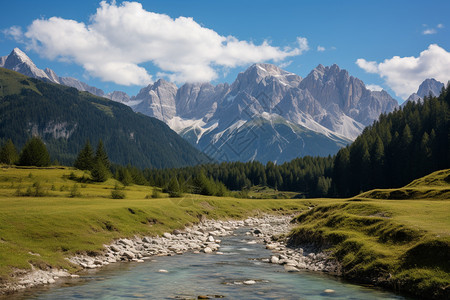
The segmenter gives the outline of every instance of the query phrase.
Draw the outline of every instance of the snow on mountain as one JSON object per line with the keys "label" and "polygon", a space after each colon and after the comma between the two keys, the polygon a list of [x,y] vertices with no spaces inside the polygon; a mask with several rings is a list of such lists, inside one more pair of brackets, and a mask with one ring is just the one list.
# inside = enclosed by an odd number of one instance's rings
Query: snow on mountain
{"label": "snow on mountain", "polygon": [[[23,52],[16,48],[10,55],[0,58],[0,65],[20,72],[26,75],[69,86],[128,105],[136,111],[164,121],[174,130],[198,148],[219,161],[240,161],[257,160],[264,162],[271,160],[281,163],[303,155],[324,155],[333,154],[356,138],[366,126],[372,124],[380,115],[394,110],[398,104],[386,91],[369,91],[361,80],[350,75],[336,65],[328,66],[319,65],[304,78],[270,64],[255,64],[239,74],[233,84],[187,83],[178,88],[175,84],[161,79],[141,89],[137,95],[132,97],[123,92],[117,91],[104,95],[103,91],[90,86],[74,78],[60,77],[50,69],[40,70],[34,64]],[[440,90],[440,86],[431,81],[418,90],[422,93]]]}
{"label": "snow on mountain", "polygon": [[244,161],[256,159],[263,162],[274,160],[281,163],[303,155],[326,155],[336,153],[338,149],[357,137],[367,125],[372,124],[381,113],[393,111],[398,103],[384,91],[374,92],[367,89],[362,81],[349,75],[346,70],[342,70],[336,65],[326,67],[319,65],[304,79],[297,75],[270,64],[255,64],[239,74],[232,84],[187,83],[179,88],[168,82],[161,80],[142,89],[134,98],[134,103],[130,105],[134,110],[165,121],[169,126],[201,150],[220,161],[225,160],[239,160]]}
{"label": "snow on mountain", "polygon": [[54,83],[61,84],[68,86],[73,87],[81,91],[87,91],[95,95],[100,96],[104,96],[104,92],[100,89],[91,86],[74,78],[68,77],[60,77],[52,70],[48,68],[44,70],[38,68],[28,56],[22,51],[18,48],[16,48],[7,56],[5,56],[0,59],[0,66],[23,74],[30,77],[36,78]]}
{"label": "snow on mountain", "polygon": [[18,48],[14,48],[11,53],[7,56],[5,61],[3,67],[23,74],[30,77],[45,79],[50,80],[47,75],[44,71],[36,67],[36,66],[28,56],[22,51]]}

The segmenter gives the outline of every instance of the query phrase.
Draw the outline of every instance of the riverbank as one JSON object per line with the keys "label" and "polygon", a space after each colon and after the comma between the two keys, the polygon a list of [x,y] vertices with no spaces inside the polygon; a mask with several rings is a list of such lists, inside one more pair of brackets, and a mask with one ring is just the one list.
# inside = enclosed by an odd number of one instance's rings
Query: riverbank
{"label": "riverbank", "polygon": [[[450,288],[450,224],[448,199],[428,199],[426,195],[443,195],[442,190],[448,190],[449,170],[431,175],[408,186],[418,199],[390,200],[399,194],[399,189],[375,191],[350,199],[243,199],[190,195],[180,198],[149,198],[154,188],[146,186],[131,186],[125,188],[126,199],[110,199],[116,182],[112,180],[102,183],[86,183],[78,186],[79,193],[77,197],[70,198],[70,190],[79,183],[69,178],[83,176],[83,172],[67,168],[50,170],[0,168],[0,291],[12,291],[16,287],[32,286],[38,277],[37,284],[51,283],[61,277],[75,276],[80,270],[99,267],[110,261],[143,260],[148,255],[173,255],[185,251],[205,251],[213,250],[221,237],[217,232],[209,242],[210,232],[219,231],[213,228],[197,236],[193,245],[202,245],[186,249],[174,246],[165,253],[164,239],[172,238],[192,242],[195,232],[175,232],[184,228],[193,228],[206,219],[228,222],[266,214],[285,215],[299,214],[292,232],[287,236],[289,247],[285,248],[287,241],[264,235],[263,227],[276,227],[248,222],[256,241],[259,235],[274,252],[267,260],[282,264],[293,271],[303,267],[302,262],[313,270],[335,272],[352,281],[381,285],[385,288],[404,291],[417,297],[441,299],[449,294]],[[36,185],[49,193],[42,197],[29,197],[17,196],[17,191],[36,188]],[[131,238],[131,248],[144,251],[126,255],[122,248],[117,251],[105,247],[122,240],[116,247],[127,247],[125,237]],[[331,255],[340,265],[329,265],[323,260]],[[102,257],[106,250],[110,254],[97,262],[93,257]],[[79,260],[75,263],[67,260],[78,256]],[[222,229],[229,233],[224,222]],[[158,235],[161,240],[152,244]],[[377,200],[369,197],[384,197]],[[254,233],[257,229],[263,233]]]}
{"label": "riverbank", "polygon": [[[284,265],[287,271],[294,272],[303,269],[328,272],[336,274],[337,264],[324,253],[305,252],[302,248],[293,249],[287,248],[283,241],[277,241],[280,235],[285,236],[292,228],[292,215],[264,215],[259,217],[251,217],[244,220],[205,220],[195,225],[181,229],[177,229],[170,233],[166,232],[159,236],[154,237],[150,236],[118,239],[108,245],[104,245],[104,250],[100,253],[78,255],[68,258],[71,263],[85,269],[97,269],[112,263],[125,262],[142,262],[156,256],[167,256],[180,255],[187,252],[221,255],[220,249],[221,237],[232,235],[237,228],[249,227],[248,235],[252,235],[255,239],[249,243],[265,243],[267,249],[272,250],[274,254],[271,258],[263,259],[264,262]],[[68,270],[52,268],[48,270],[34,270],[17,276],[15,281],[2,286],[2,293],[12,293],[24,289],[42,285],[55,283],[59,280],[71,280],[67,278],[78,278],[77,274],[70,274]],[[160,272],[167,272],[161,268]]]}

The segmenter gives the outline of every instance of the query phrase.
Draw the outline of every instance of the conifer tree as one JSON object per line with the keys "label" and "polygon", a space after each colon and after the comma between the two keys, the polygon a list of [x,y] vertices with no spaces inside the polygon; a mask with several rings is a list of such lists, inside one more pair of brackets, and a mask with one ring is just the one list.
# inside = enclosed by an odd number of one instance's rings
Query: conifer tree
{"label": "conifer tree", "polygon": [[102,182],[106,181],[109,177],[110,173],[108,169],[106,168],[101,160],[96,160],[91,171],[92,180],[98,182]]}
{"label": "conifer tree", "polygon": [[87,140],[85,145],[78,155],[77,158],[74,163],[74,167],[81,170],[92,170],[94,166],[94,160],[95,162],[94,154],[93,150],[90,144],[89,140]]}
{"label": "conifer tree", "polygon": [[19,165],[28,166],[35,166],[39,167],[50,166],[51,162],[49,154],[45,145],[39,137],[32,137],[26,144],[22,150],[19,159]]}
{"label": "conifer tree", "polygon": [[103,144],[102,140],[100,139],[97,146],[95,158],[96,161],[100,161],[107,170],[110,170],[111,166],[109,159]]}
{"label": "conifer tree", "polygon": [[17,150],[11,139],[8,139],[8,140],[2,148],[1,147],[0,154],[0,162],[3,163],[10,165],[14,164],[18,161],[19,157]]}

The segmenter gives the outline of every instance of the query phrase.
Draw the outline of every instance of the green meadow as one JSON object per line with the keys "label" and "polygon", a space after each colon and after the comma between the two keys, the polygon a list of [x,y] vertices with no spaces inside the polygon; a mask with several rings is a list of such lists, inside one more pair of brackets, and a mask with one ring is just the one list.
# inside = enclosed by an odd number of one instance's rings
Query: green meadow
{"label": "green meadow", "polygon": [[[448,295],[450,283],[450,198],[450,170],[440,171],[418,180],[401,189],[385,190],[374,190],[349,199],[241,199],[229,197],[211,197],[187,194],[179,198],[169,198],[167,194],[159,192],[159,198],[152,198],[154,187],[133,185],[119,188],[125,195],[125,199],[113,199],[112,194],[119,186],[113,178],[103,183],[93,183],[88,181],[89,174],[70,168],[20,168],[4,166],[0,168],[0,276],[3,281],[13,280],[11,275],[21,270],[56,267],[65,268],[72,272],[79,270],[65,259],[78,253],[98,253],[114,239],[122,237],[156,235],[199,222],[203,218],[234,219],[266,213],[296,214],[296,227],[290,234],[291,241],[313,243],[331,250],[333,256],[342,263],[344,277],[371,282],[418,295]],[[267,198],[268,190],[252,190],[251,198]],[[294,196],[287,194],[282,197]]]}

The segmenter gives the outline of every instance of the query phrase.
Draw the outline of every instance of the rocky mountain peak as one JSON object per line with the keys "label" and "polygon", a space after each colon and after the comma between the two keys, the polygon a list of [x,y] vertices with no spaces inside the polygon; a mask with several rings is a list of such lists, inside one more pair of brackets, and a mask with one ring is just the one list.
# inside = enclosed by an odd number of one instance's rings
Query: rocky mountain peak
{"label": "rocky mountain peak", "polygon": [[441,91],[444,86],[444,83],[438,81],[433,78],[430,79],[425,79],[420,85],[417,92],[410,95],[402,104],[402,106],[407,105],[405,104],[411,101],[412,102],[417,102],[422,100],[425,96],[429,96],[429,94],[432,94],[432,96],[439,96]]}
{"label": "rocky mountain peak", "polygon": [[16,47],[17,48],[14,48],[10,54],[11,58],[15,58],[22,62],[26,62],[30,64],[34,65],[34,64],[31,60],[23,51]]}
{"label": "rocky mountain peak", "polygon": [[130,99],[129,95],[124,92],[120,91],[114,91],[112,92],[105,95],[105,96],[110,99],[114,101],[127,104],[131,99]]}
{"label": "rocky mountain peak", "polygon": [[444,87],[444,83],[438,81],[433,78],[429,79],[427,79],[422,82],[418,89],[417,94],[419,97],[424,98],[422,97],[427,96],[431,93],[434,96],[439,96],[443,87]]}
{"label": "rocky mountain peak", "polygon": [[44,79],[50,80],[44,71],[36,67],[36,66],[32,61],[23,51],[18,48],[14,48],[11,53],[7,57],[3,67],[23,74],[27,76]]}

